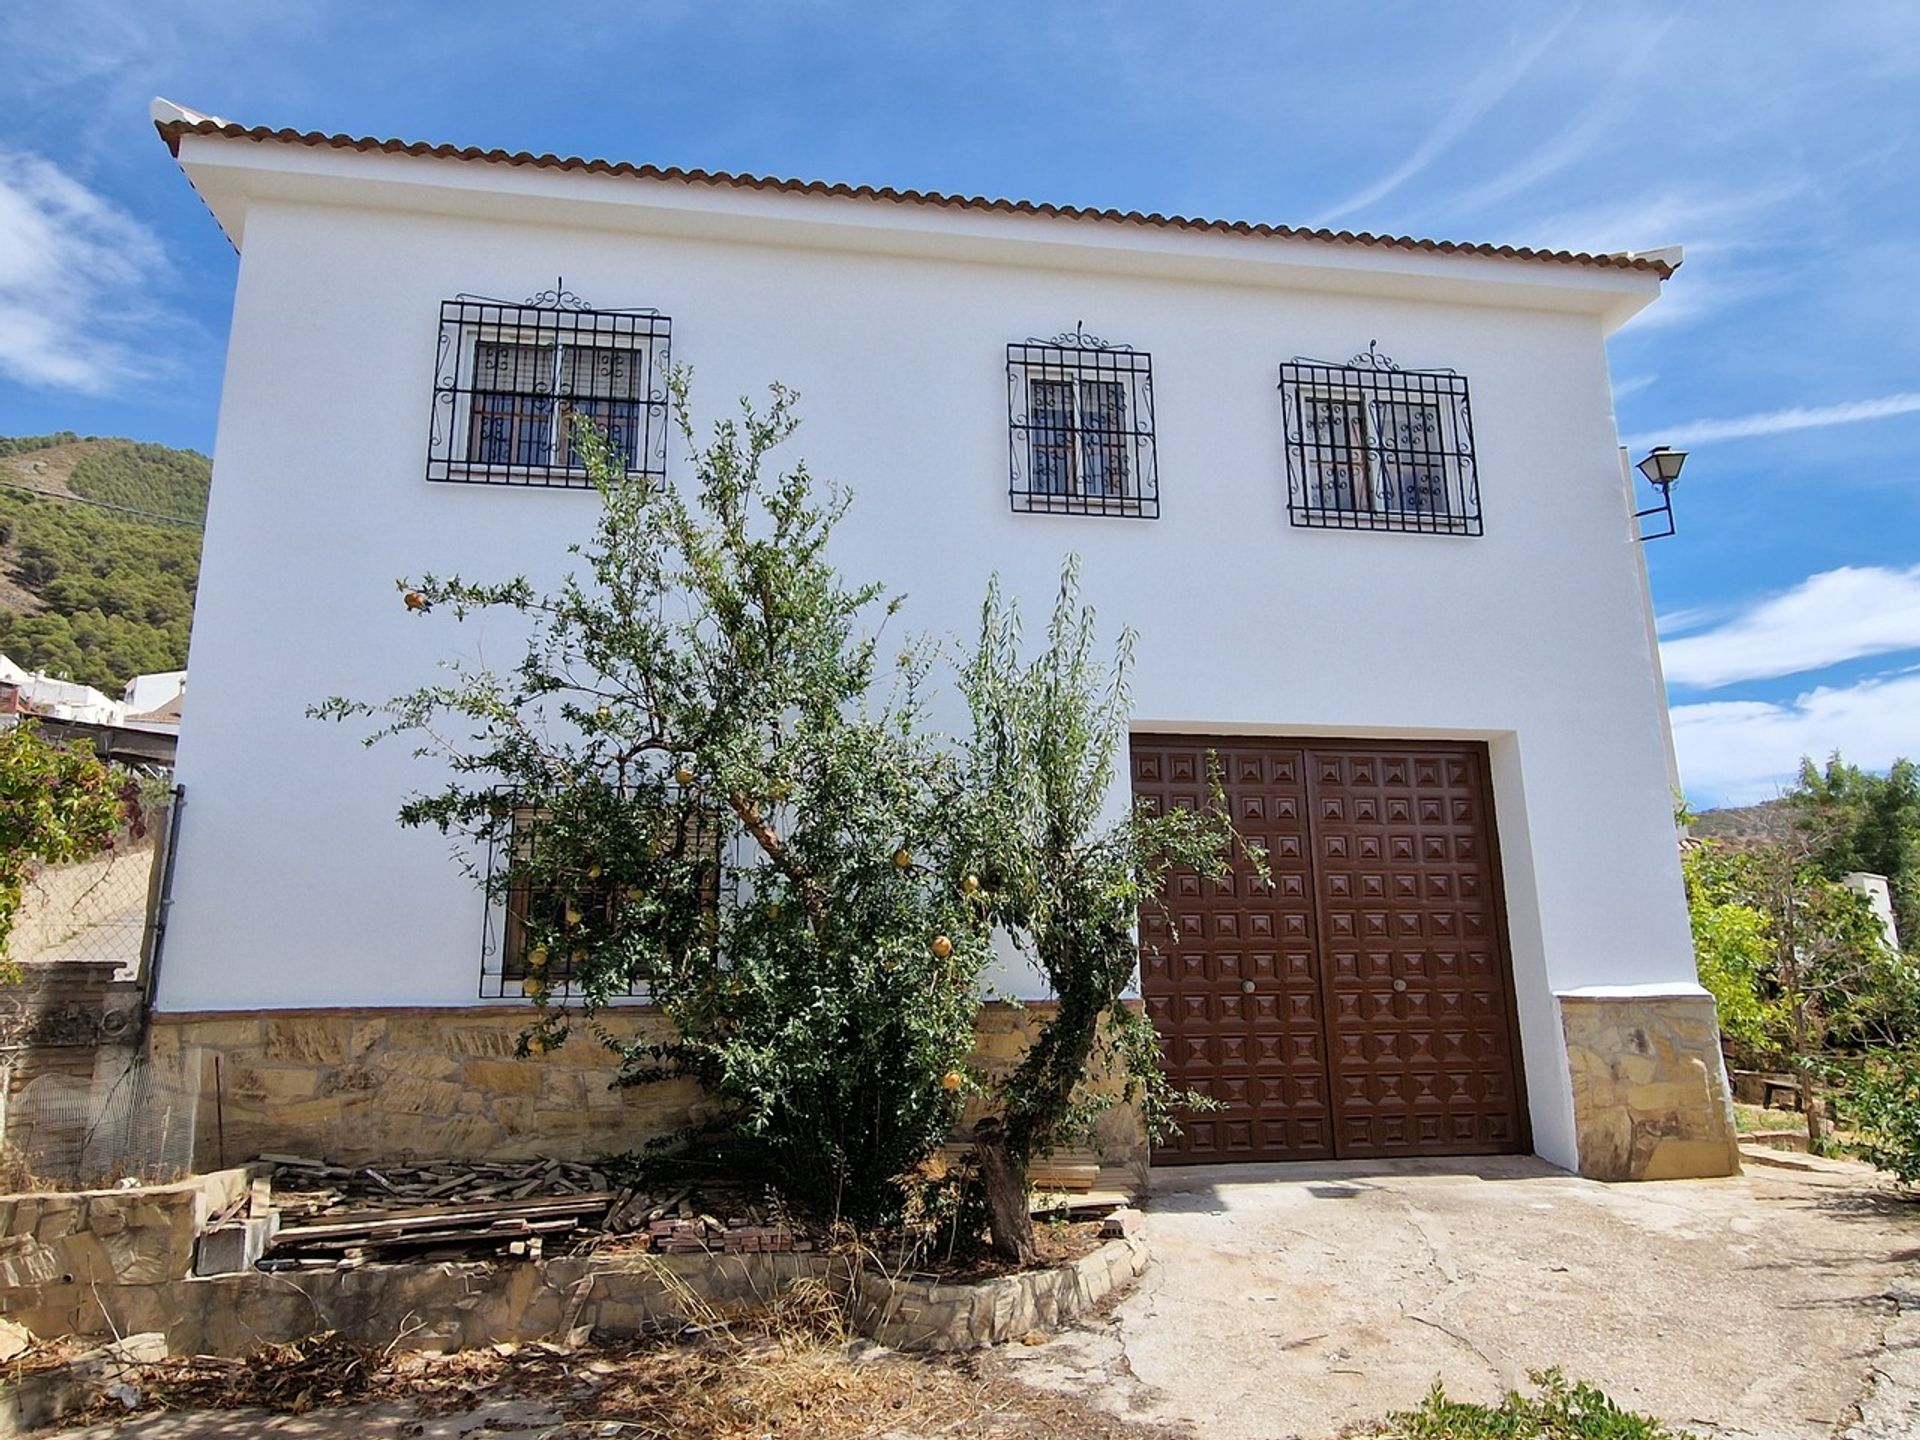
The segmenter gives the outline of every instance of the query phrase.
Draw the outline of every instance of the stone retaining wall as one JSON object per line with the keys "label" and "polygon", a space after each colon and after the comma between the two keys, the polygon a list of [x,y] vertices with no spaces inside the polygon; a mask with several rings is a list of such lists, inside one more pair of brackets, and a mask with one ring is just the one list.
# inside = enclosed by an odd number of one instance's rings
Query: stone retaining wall
{"label": "stone retaining wall", "polygon": [[[682,1130],[707,1115],[706,1097],[691,1080],[612,1089],[618,1059],[583,1030],[555,1052],[516,1059],[515,1044],[531,1017],[523,1004],[455,1008],[166,1013],[151,1017],[149,1052],[157,1086],[198,1117],[193,1163],[210,1168],[268,1153],[289,1153],[351,1164],[410,1159],[512,1159],[539,1156],[581,1160],[637,1148],[648,1139]],[[991,1003],[982,1008],[976,1062],[992,1073],[1017,1064],[1052,1006]],[[1137,1111],[1118,1105],[1100,1117],[1097,1136],[1102,1159],[1130,1165],[1144,1177],[1147,1150]],[[602,1010],[597,1023],[619,1038],[663,1038],[664,1022],[650,1006]]]}
{"label": "stone retaining wall", "polygon": [[[514,1046],[531,1018],[528,1006],[458,1008],[171,1013],[152,1016],[149,1054],[155,1072],[171,1090],[197,1096],[196,1164],[218,1165],[267,1153],[288,1153],[352,1164],[401,1159],[554,1157],[575,1160],[636,1148],[647,1139],[683,1129],[704,1114],[704,1093],[690,1080],[613,1089],[618,1059],[584,1030],[552,1053],[517,1059]],[[657,1013],[637,1008],[603,1011],[598,1024],[620,1039],[661,1037]]]}
{"label": "stone retaining wall", "polygon": [[583,1326],[604,1337],[631,1336],[726,1310],[765,1303],[800,1284],[820,1285],[851,1302],[849,1312],[857,1331],[893,1348],[946,1351],[969,1349],[1064,1325],[1131,1283],[1147,1263],[1143,1242],[1119,1238],[1067,1266],[996,1278],[975,1286],[892,1279],[858,1268],[846,1257],[805,1254],[562,1257],[532,1262],[367,1266],[286,1274],[252,1271],[211,1278],[146,1279],[142,1268],[94,1284],[75,1273],[0,1291],[0,1313],[42,1337],[163,1331],[173,1353],[245,1355],[259,1346],[333,1329],[365,1344],[449,1351],[513,1341],[565,1338]]}
{"label": "stone retaining wall", "polygon": [[1575,992],[1559,996],[1570,1069],[1580,1172],[1590,1178],[1611,1181],[1717,1177],[1740,1173],[1738,1141],[1713,999],[1705,995],[1588,995]]}
{"label": "stone retaining wall", "polygon": [[248,1192],[248,1172],[236,1169],[195,1177],[179,1184],[128,1189],[35,1193],[0,1196],[0,1313],[25,1323],[37,1334],[100,1333],[70,1300],[96,1286],[107,1289],[156,1287],[190,1274],[196,1239],[208,1220]]}
{"label": "stone retaining wall", "polygon": [[968,1285],[892,1280],[868,1273],[859,1275],[852,1319],[861,1332],[893,1348],[920,1351],[964,1350],[1016,1340],[1034,1331],[1049,1333],[1068,1324],[1126,1288],[1144,1271],[1148,1256],[1142,1240],[1112,1239],[1078,1261],[1051,1269],[1022,1272]]}

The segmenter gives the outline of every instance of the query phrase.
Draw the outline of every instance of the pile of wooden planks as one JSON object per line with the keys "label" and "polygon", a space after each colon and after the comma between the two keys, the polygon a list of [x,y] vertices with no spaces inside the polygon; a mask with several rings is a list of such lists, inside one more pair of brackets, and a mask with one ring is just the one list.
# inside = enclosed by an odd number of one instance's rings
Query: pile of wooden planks
{"label": "pile of wooden planks", "polygon": [[586,1164],[537,1158],[524,1161],[442,1162],[351,1167],[296,1156],[271,1154],[259,1156],[258,1165],[270,1165],[276,1202],[284,1219],[356,1214],[371,1211],[416,1209],[423,1206],[506,1202],[546,1196],[559,1197],[604,1194],[614,1189],[606,1173]]}
{"label": "pile of wooden planks", "polygon": [[268,1242],[265,1268],[329,1267],[366,1261],[468,1259],[501,1256],[539,1258],[548,1239],[572,1238],[577,1231],[597,1232],[618,1193],[606,1191],[561,1197],[543,1196],[335,1214],[281,1227]]}
{"label": "pile of wooden planks", "polygon": [[[812,1249],[814,1241],[796,1230],[776,1207],[751,1203],[729,1187],[615,1188],[604,1171],[582,1163],[556,1160],[410,1163],[352,1167],[290,1155],[262,1155],[256,1165],[258,1189],[269,1190],[278,1222],[261,1264],[268,1269],[332,1268],[370,1262],[538,1258],[549,1252],[607,1243],[665,1253],[747,1253]],[[254,1212],[264,1214],[269,1205],[260,1196]]]}

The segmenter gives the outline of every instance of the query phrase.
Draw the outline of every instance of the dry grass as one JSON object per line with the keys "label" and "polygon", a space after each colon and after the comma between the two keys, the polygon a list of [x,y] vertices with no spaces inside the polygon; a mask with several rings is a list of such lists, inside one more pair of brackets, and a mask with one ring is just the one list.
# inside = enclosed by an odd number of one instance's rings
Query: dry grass
{"label": "dry grass", "polygon": [[26,1194],[59,1188],[56,1183],[35,1173],[29,1158],[13,1145],[0,1143],[0,1195]]}
{"label": "dry grass", "polygon": [[[342,1434],[351,1433],[354,1410],[367,1402],[402,1405],[423,1417],[484,1412],[489,1403],[530,1401],[552,1411],[559,1435],[618,1436],[625,1440],[933,1440],[1171,1440],[1172,1432],[1119,1421],[1082,1402],[986,1376],[966,1359],[936,1360],[898,1355],[851,1339],[838,1305],[827,1292],[798,1290],[773,1305],[708,1320],[669,1338],[571,1349],[547,1344],[509,1345],[445,1356],[391,1353],[326,1335],[265,1349],[243,1361],[203,1357],[175,1359],[144,1367],[137,1382],[146,1410],[258,1409],[309,1414],[341,1408]],[[125,1414],[109,1404],[89,1418],[102,1422]]]}

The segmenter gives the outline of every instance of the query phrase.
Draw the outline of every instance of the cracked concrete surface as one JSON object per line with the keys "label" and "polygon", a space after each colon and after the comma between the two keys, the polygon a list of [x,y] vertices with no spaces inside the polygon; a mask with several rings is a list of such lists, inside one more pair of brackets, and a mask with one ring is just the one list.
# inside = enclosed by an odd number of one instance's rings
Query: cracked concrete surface
{"label": "cracked concrete surface", "polygon": [[1622,1403],[1707,1436],[1787,1440],[1847,1434],[1860,1440],[1920,1434],[1920,1207],[1898,1199],[1863,1166],[1836,1165],[1814,1173],[1757,1169],[1735,1179],[1606,1186],[1529,1159],[1170,1169],[1156,1172],[1145,1232],[1155,1260],[1137,1290],[1108,1316],[1040,1346],[996,1352],[1011,1374],[1032,1384],[1097,1393],[1114,1412],[1228,1440],[1326,1436],[1416,1403],[1437,1377],[1455,1397],[1489,1400],[1547,1366],[1597,1384]]}

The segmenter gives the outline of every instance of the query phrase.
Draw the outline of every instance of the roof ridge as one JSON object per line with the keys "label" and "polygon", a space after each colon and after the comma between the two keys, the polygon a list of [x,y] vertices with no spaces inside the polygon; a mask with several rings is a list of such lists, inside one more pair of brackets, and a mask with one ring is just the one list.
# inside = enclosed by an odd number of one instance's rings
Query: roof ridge
{"label": "roof ridge", "polygon": [[766,176],[745,173],[449,144],[244,125],[155,101],[155,128],[177,158],[181,138],[190,135],[487,163],[791,194],[800,194],[1198,231],[1564,264],[1652,273],[1665,280],[1679,263],[1666,257],[1675,251],[1593,253],[1422,238],[1251,221],[1206,218],[904,188]]}

